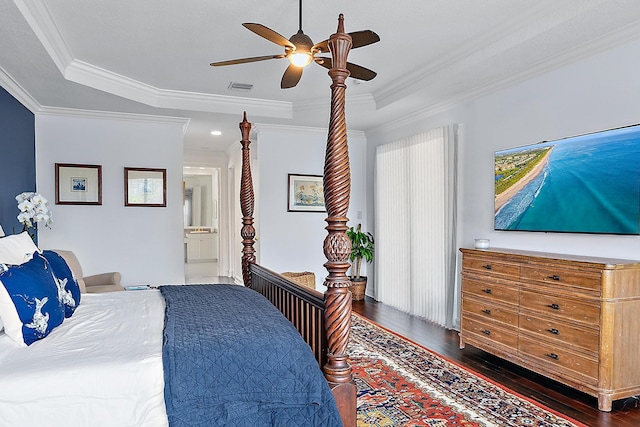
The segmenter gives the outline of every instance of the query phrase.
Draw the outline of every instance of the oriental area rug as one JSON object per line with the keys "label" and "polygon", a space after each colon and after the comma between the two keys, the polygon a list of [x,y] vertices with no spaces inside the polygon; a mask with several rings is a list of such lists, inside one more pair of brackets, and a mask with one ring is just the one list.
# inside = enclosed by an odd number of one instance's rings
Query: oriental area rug
{"label": "oriental area rug", "polygon": [[355,314],[352,321],[349,356],[357,389],[358,427],[426,426],[437,427],[461,426],[466,427],[484,426],[573,427],[585,425],[544,408],[457,365],[420,346],[382,328]]}

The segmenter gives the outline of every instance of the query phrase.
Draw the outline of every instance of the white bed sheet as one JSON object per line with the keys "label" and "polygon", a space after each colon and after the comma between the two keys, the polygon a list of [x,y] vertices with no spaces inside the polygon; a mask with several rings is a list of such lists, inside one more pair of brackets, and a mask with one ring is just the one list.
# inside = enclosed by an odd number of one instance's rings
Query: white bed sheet
{"label": "white bed sheet", "polygon": [[144,290],[82,295],[81,303],[72,317],[67,319],[47,337],[27,347],[18,347],[5,333],[0,333],[0,426],[20,427],[51,426],[160,427],[168,425],[163,393],[164,385],[162,361],[162,348],[164,313],[164,300],[158,290]]}

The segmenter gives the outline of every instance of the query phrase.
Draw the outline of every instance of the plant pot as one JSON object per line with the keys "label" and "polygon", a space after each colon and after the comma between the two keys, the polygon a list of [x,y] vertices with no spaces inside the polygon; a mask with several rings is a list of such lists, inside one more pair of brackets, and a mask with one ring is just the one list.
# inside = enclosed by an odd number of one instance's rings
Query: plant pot
{"label": "plant pot", "polygon": [[352,294],[352,300],[356,301],[360,301],[364,299],[367,282],[367,277],[362,276],[359,278],[351,278],[351,285],[348,287]]}

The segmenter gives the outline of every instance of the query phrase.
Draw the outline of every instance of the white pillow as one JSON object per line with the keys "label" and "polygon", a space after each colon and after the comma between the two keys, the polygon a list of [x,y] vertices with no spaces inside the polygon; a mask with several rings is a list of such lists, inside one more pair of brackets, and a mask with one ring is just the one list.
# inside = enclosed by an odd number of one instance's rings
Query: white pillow
{"label": "white pillow", "polygon": [[7,236],[0,239],[0,264],[15,265],[21,265],[31,260],[35,252],[41,253],[29,235],[26,231],[19,234]]}

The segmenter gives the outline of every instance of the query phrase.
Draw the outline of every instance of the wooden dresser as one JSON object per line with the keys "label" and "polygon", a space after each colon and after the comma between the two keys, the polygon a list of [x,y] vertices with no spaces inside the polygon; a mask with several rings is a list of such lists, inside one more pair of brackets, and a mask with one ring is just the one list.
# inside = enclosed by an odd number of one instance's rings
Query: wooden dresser
{"label": "wooden dresser", "polygon": [[640,261],[635,261],[555,254],[495,248],[486,250],[463,249],[460,349],[469,344],[597,397],[599,410],[610,412],[613,400],[640,394]]}

